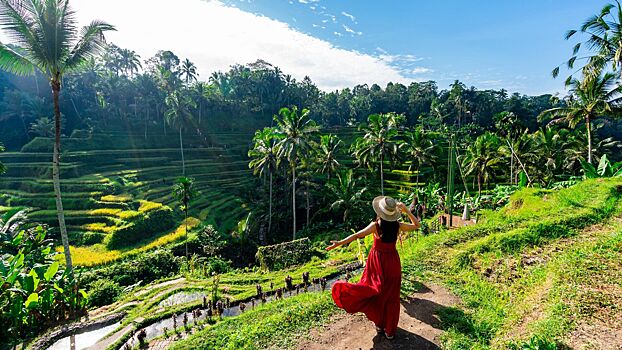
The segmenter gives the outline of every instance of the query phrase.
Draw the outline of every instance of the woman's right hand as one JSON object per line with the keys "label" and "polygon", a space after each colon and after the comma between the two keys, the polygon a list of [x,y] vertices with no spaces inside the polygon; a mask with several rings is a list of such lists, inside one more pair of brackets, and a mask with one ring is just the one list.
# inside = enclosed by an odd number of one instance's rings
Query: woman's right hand
{"label": "woman's right hand", "polygon": [[396,205],[399,210],[404,213],[407,213],[408,211],[408,210],[407,206],[403,203],[402,202],[398,202]]}
{"label": "woman's right hand", "polygon": [[339,241],[331,240],[331,245],[326,248],[327,251],[329,251],[339,246],[340,246],[340,242]]}

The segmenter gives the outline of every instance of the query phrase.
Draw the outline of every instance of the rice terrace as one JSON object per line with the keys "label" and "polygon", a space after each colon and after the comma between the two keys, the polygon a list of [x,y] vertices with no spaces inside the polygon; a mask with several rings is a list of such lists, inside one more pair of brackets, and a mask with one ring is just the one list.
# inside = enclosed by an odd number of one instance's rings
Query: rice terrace
{"label": "rice terrace", "polygon": [[0,0],[0,350],[259,349],[401,349],[622,350],[622,4],[617,0],[435,2],[427,1],[239,0]]}

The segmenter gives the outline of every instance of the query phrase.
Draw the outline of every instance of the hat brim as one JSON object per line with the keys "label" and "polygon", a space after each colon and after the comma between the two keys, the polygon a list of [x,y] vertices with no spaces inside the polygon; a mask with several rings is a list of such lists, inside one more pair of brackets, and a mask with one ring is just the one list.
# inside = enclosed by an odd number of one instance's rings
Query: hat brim
{"label": "hat brim", "polygon": [[401,212],[397,209],[395,213],[396,214],[390,215],[382,210],[380,206],[380,201],[384,199],[387,196],[377,196],[377,197],[373,199],[372,204],[374,210],[377,215],[382,219],[388,221],[397,221],[399,220],[401,216]]}

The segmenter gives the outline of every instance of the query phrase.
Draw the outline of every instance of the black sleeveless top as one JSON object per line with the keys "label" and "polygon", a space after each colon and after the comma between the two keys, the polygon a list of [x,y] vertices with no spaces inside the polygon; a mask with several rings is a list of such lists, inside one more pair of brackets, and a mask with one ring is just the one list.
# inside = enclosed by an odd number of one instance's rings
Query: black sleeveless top
{"label": "black sleeveless top", "polygon": [[387,243],[392,243],[396,242],[399,232],[400,223],[397,221],[387,221],[380,218],[375,223],[377,232],[380,237],[381,241]]}

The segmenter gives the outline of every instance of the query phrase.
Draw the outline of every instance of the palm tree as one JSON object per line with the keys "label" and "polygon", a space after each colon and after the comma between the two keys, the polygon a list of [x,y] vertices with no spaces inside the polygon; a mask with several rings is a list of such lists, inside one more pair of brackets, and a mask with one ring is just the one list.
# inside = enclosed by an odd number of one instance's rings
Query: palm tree
{"label": "palm tree", "polygon": [[38,136],[50,138],[54,136],[54,121],[47,117],[42,117],[38,119],[33,123],[31,123],[30,127],[30,131],[34,134]]}
{"label": "palm tree", "polygon": [[[578,60],[586,60],[586,64],[581,68],[584,75],[597,75],[601,73],[607,64],[611,64],[612,70],[622,72],[622,33],[622,7],[619,1],[615,0],[615,2],[607,4],[602,8],[600,14],[594,15],[590,17],[583,23],[579,29],[569,30],[565,36],[566,40],[570,39],[578,33],[587,35],[587,40],[583,43],[579,42],[574,46],[571,58],[565,63],[569,69],[574,69],[575,62]],[[589,52],[586,57],[578,57],[583,46],[587,46]],[[554,69],[552,73],[555,78],[559,75],[560,68],[559,66]],[[567,81],[573,79],[571,74]]]}
{"label": "palm tree", "polygon": [[198,76],[197,72],[197,68],[194,63],[193,63],[186,58],[182,63],[180,69],[180,73],[179,71],[180,76],[184,78],[186,85],[189,85],[191,81],[196,81]]}
{"label": "palm tree", "polygon": [[296,170],[300,153],[308,149],[310,145],[310,136],[319,130],[314,121],[309,118],[310,113],[308,109],[302,109],[300,114],[295,106],[290,108],[282,108],[279,112],[279,116],[275,116],[274,119],[277,124],[277,129],[282,138],[278,144],[278,156],[279,160],[286,159],[291,167],[292,177],[292,201],[293,223],[293,239],[296,239]]}
{"label": "palm tree", "polygon": [[120,49],[119,52],[120,57],[121,65],[126,74],[132,76],[136,73],[141,69],[142,69],[142,65],[140,60],[140,56],[135,51],[127,49]]}
{"label": "palm tree", "polygon": [[495,135],[491,133],[486,133],[481,135],[467,148],[467,152],[462,157],[461,161],[465,176],[475,175],[478,183],[478,196],[481,196],[482,186],[488,183],[490,180],[495,178],[501,162],[501,158],[497,153],[501,144],[500,139]]}
{"label": "palm tree", "polygon": [[[252,168],[255,175],[265,176],[267,174],[269,177],[269,205],[268,228],[268,233],[271,233],[272,210],[273,175],[277,168],[277,144],[279,140],[279,137],[275,129],[266,127],[262,130],[256,130],[253,140],[254,144],[253,148],[249,150],[248,155],[251,160],[248,167]],[[264,230],[260,230],[261,236],[259,237],[262,244],[267,244],[267,241]]]}
{"label": "palm tree", "polygon": [[197,108],[198,110],[198,123],[199,127],[202,123],[202,119],[203,103],[204,102],[209,91],[209,85],[203,82],[197,82],[193,87],[194,97],[195,95],[195,100],[198,100]]}
{"label": "palm tree", "polygon": [[577,157],[577,150],[580,146],[576,139],[568,129],[559,129],[549,126],[545,128],[537,130],[532,136],[534,153],[536,154],[535,161],[538,166],[534,168],[544,184],[550,183],[554,179],[555,175],[559,171],[570,162],[575,162],[572,158]]}
{"label": "palm tree", "polygon": [[335,173],[340,166],[339,161],[335,158],[338,152],[343,143],[338,137],[332,134],[320,135],[320,141],[316,150],[316,163],[319,171],[323,174],[327,174],[328,180],[330,182],[331,174]]}
{"label": "palm tree", "polygon": [[330,206],[331,210],[342,210],[343,212],[342,220],[345,224],[350,217],[351,213],[360,206],[362,196],[366,189],[366,187],[358,188],[356,179],[354,178],[352,169],[348,169],[337,173],[337,178],[336,183],[328,182],[327,187],[335,199]]}
{"label": "palm tree", "polygon": [[40,70],[49,80],[52,89],[55,119],[55,139],[53,157],[53,180],[57,212],[67,271],[73,280],[73,269],[61,197],[60,180],[60,136],[61,116],[59,102],[62,78],[64,74],[79,70],[88,59],[97,55],[105,48],[104,32],[114,30],[113,26],[97,20],[84,27],[78,33],[76,16],[66,0],[28,0],[22,1],[0,0],[0,25],[13,41],[14,48],[0,43],[0,68],[15,74],[26,75],[35,73],[35,69]]}
{"label": "palm tree", "polygon": [[622,99],[620,95],[622,91],[622,87],[618,86],[618,78],[612,73],[608,72],[594,76],[585,76],[583,80],[571,79],[569,83],[571,95],[566,106],[549,109],[541,113],[540,118],[553,117],[552,123],[557,123],[562,122],[567,123],[569,127],[574,128],[580,123],[584,122],[586,127],[588,163],[592,163],[592,129],[591,122],[596,118],[613,114]]}
{"label": "palm tree", "polygon": [[381,192],[384,196],[384,184],[383,167],[386,160],[393,162],[396,160],[399,153],[399,142],[398,138],[399,134],[397,128],[405,119],[403,115],[392,113],[386,114],[373,114],[368,117],[368,124],[361,127],[361,130],[365,132],[364,136],[358,139],[353,145],[354,155],[360,165],[366,166],[371,170],[378,162],[380,173]]}
{"label": "palm tree", "polygon": [[183,90],[175,90],[166,97],[165,101],[167,108],[165,115],[168,124],[172,125],[178,128],[179,132],[180,149],[182,164],[182,175],[185,175],[185,161],[183,147],[183,142],[182,131],[189,123],[193,121],[193,117],[191,112],[191,108],[195,107],[194,103]]}
{"label": "palm tree", "polygon": [[410,162],[409,171],[411,171],[413,166],[414,166],[417,172],[416,181],[418,186],[419,182],[420,168],[425,165],[433,165],[437,158],[437,148],[433,142],[428,136],[428,133],[424,132],[422,128],[420,127],[405,133],[405,140],[402,146],[404,150],[404,154],[408,157]]}
{"label": "palm tree", "polygon": [[[510,157],[511,161],[511,167],[510,182],[513,183],[517,182],[520,171],[513,171],[516,166],[523,171],[528,178],[529,178],[528,168],[536,163],[535,161],[537,157],[536,153],[534,140],[532,134],[529,133],[528,129],[524,129],[522,133],[515,135],[511,138],[507,137],[504,142],[505,142],[499,149],[500,153],[507,157]],[[516,160],[517,165],[514,165],[514,160]]]}
{"label": "palm tree", "polygon": [[188,247],[187,243],[188,239],[188,213],[190,200],[194,197],[195,193],[193,187],[194,181],[192,178],[182,177],[177,180],[177,182],[173,189],[173,193],[180,203],[181,208],[184,212],[185,218],[184,222],[185,224],[185,252],[186,260],[188,260]]}

